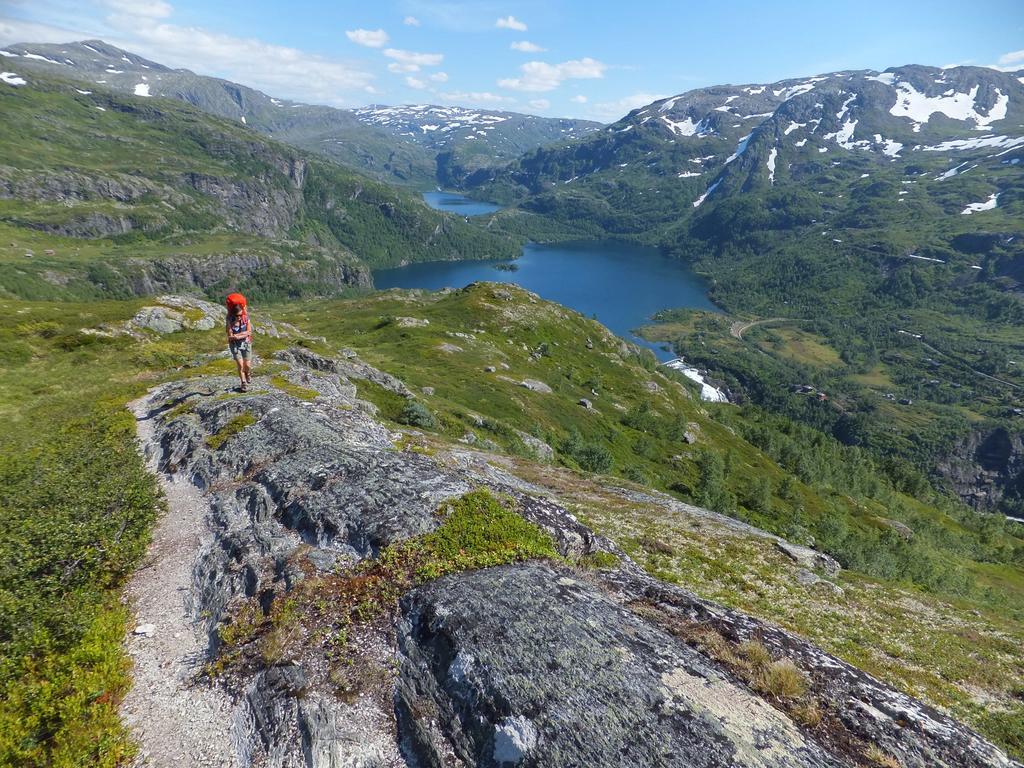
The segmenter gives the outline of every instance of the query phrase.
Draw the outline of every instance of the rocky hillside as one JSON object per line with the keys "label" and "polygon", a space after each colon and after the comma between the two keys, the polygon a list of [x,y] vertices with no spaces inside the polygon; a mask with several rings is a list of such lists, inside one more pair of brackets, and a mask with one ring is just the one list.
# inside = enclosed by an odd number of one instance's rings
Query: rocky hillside
{"label": "rocky hillside", "polygon": [[[905,457],[968,500],[991,487],[991,471],[956,447],[968,441],[969,421],[983,422],[982,433],[1005,428],[1012,436],[1022,434],[1024,371],[1019,367],[1024,309],[1020,264],[1024,254],[1024,86],[1021,75],[976,67],[936,68],[909,66],[880,71],[839,72],[776,83],[698,89],[639,108],[606,129],[562,148],[535,150],[482,184],[478,195],[514,202],[528,211],[654,243],[693,263],[710,278],[715,303],[746,321],[789,317],[809,324],[816,353],[790,348],[777,336],[773,348],[740,349],[726,333],[677,335],[678,351],[727,377],[741,394],[885,455]],[[997,496],[1018,498],[1019,474],[1011,470],[997,480]],[[814,385],[833,399],[810,405],[799,388]],[[511,227],[520,226],[515,211],[504,214]],[[958,480],[942,468],[959,463]],[[794,357],[808,365],[795,370]],[[966,476],[979,480],[965,488]]]}
{"label": "rocky hillside", "polygon": [[[0,764],[130,765],[135,743],[152,766],[180,758],[201,765],[621,764],[772,765],[1014,765],[1001,749],[1022,755],[1019,648],[1024,639],[1020,536],[930,494],[911,498],[894,490],[862,454],[760,414],[698,400],[690,384],[590,320],[514,287],[485,283],[433,295],[415,291],[252,307],[258,358],[252,391],[236,392],[217,305],[182,296],[74,303],[0,300],[0,490],[6,532],[0,549]],[[119,650],[126,635],[134,686]],[[136,429],[151,463],[137,454]]]}
{"label": "rocky hillside", "polygon": [[[203,721],[204,709],[179,705],[188,688],[159,695],[140,680],[125,704],[127,718],[157,765],[171,752],[204,759],[306,764],[535,766],[556,765],[848,766],[1009,766],[1017,764],[963,726],[783,630],[722,608],[647,575],[626,553],[582,524],[557,501],[472,450],[395,451],[403,438],[376,419],[374,406],[358,398],[358,382],[368,380],[414,403],[410,389],[349,353],[334,360],[296,348],[280,352],[276,387],[263,379],[251,395],[223,397],[226,379],[193,379],[156,390],[137,406],[143,437],[170,490],[171,512],[155,533],[163,548],[200,533],[186,614],[161,612],[162,592],[148,589],[181,561],[160,555],[132,583],[141,624],[130,647],[138,669],[156,669],[160,652],[183,681],[194,668],[189,646],[167,641],[200,616],[224,682],[216,721]],[[838,566],[810,550],[792,547],[793,557],[834,576]],[[184,510],[178,479],[201,489]]]}
{"label": "rocky hillside", "polygon": [[0,225],[3,229],[2,284],[7,296],[121,296],[195,287],[216,292],[229,282],[265,296],[301,293],[334,293],[348,286],[369,286],[368,266],[423,260],[513,254],[516,246],[430,209],[416,198],[338,166],[182,104],[119,94],[100,85],[86,90],[77,82],[23,69],[0,84],[0,100],[5,118],[0,131]]}
{"label": "rocky hillside", "polygon": [[96,39],[64,44],[17,44],[0,51],[10,70],[42,71],[58,77],[79,79],[87,84],[142,97],[157,97],[178,99],[216,116],[240,122],[278,140],[325,157],[383,181],[420,186],[457,183],[465,175],[484,166],[509,161],[535,147],[581,136],[599,127],[597,123],[455,107],[397,107],[375,106],[353,111],[274,98],[244,85],[187,71],[170,68]]}

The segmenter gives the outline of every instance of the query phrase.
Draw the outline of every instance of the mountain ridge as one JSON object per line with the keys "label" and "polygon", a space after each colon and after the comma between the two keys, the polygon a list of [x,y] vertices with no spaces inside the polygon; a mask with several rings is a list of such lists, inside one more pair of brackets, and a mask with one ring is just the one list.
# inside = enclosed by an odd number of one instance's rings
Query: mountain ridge
{"label": "mountain ridge", "polygon": [[[454,168],[465,166],[470,173],[486,161],[510,160],[529,148],[565,138],[565,128],[579,133],[600,125],[586,121],[541,117],[517,113],[452,107],[444,108],[499,116],[488,132],[446,132],[443,150],[436,142],[413,140],[403,130],[380,124],[371,107],[343,109],[276,98],[253,88],[221,78],[200,75],[184,68],[173,69],[99,40],[88,40],[62,44],[15,43],[0,51],[0,56],[59,76],[73,77],[137,96],[174,98],[216,115],[241,122],[253,129],[391,183],[425,186],[458,181]],[[444,171],[438,178],[437,154],[445,154]],[[474,148],[472,143],[487,144],[486,153]],[[497,135],[489,139],[487,133],[495,131]]]}

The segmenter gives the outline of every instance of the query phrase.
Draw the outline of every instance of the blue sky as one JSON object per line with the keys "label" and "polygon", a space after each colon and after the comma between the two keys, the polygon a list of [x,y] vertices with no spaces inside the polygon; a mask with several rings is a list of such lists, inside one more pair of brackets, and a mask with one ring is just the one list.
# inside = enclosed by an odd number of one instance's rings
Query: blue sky
{"label": "blue sky", "polygon": [[1018,0],[845,3],[735,0],[729,3],[658,0],[610,3],[594,0],[483,0],[478,2],[409,0],[367,2],[296,0],[22,0],[0,1],[0,42],[62,42],[96,36],[165,64],[238,81],[280,97],[339,106],[359,106],[370,103],[450,103],[610,121],[657,98],[708,85],[768,82],[841,69],[879,69],[909,63],[943,66],[965,63],[1024,70],[1024,5]]}

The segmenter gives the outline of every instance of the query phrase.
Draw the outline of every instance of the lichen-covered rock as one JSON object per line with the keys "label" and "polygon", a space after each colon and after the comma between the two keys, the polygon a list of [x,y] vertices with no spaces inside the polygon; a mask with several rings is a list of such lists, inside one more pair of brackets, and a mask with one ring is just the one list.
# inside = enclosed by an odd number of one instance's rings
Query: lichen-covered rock
{"label": "lichen-covered rock", "polygon": [[[844,765],[805,737],[790,719],[716,669],[701,654],[608,599],[594,585],[542,564],[503,567],[445,578],[418,589],[404,599],[398,637],[402,663],[398,688],[400,726],[411,733],[410,746],[414,764],[438,764],[448,746],[466,765],[508,768],[515,766],[758,766],[762,768]],[[414,712],[434,711],[449,744],[436,744],[429,730],[420,727]]]}
{"label": "lichen-covered rock", "polygon": [[[519,514],[551,535],[558,555],[573,563],[603,551],[619,564],[585,572],[558,565],[531,562],[445,576],[408,592],[399,603],[397,625],[374,626],[373,643],[363,638],[349,649],[349,674],[377,676],[369,693],[348,700],[336,694],[327,651],[311,636],[298,657],[237,670],[228,685],[235,698],[232,747],[242,765],[331,768],[579,766],[784,767],[864,765],[864,745],[875,744],[906,768],[1020,768],[971,730],[782,629],[723,608],[647,575],[625,554],[581,523],[558,502],[468,447],[439,457],[395,448],[398,435],[377,420],[358,398],[352,378],[366,379],[401,394],[410,392],[402,382],[348,354],[335,360],[295,347],[277,355],[289,368],[279,375],[305,390],[299,398],[259,377],[250,393],[225,396],[232,383],[226,376],[174,382],[152,392],[143,418],[155,420],[153,449],[163,472],[193,481],[207,504],[206,535],[197,552],[188,606],[216,652],[220,628],[244,599],[267,608],[311,577],[333,573],[340,565],[376,557],[385,546],[437,529],[443,503],[481,485],[514,499]],[[789,658],[807,676],[811,693],[828,713],[826,730],[798,726],[784,708],[755,692],[722,660],[689,643],[685,628],[695,626],[718,633],[727,644],[759,639],[776,658]],[[811,568],[828,572],[831,564],[816,552],[761,533]],[[749,526],[688,506],[688,510],[746,530]],[[651,495],[622,489],[623,498],[641,501]]]}

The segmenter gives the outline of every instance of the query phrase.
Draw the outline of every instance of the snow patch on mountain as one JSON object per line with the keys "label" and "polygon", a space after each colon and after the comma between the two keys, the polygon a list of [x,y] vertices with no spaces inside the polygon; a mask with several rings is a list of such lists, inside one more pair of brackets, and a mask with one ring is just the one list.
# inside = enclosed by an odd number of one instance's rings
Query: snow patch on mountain
{"label": "snow patch on mountain", "polygon": [[904,145],[897,141],[885,138],[880,134],[874,134],[874,140],[876,144],[881,145],[881,152],[885,155],[892,158],[897,158]]}
{"label": "snow patch on mountain", "polygon": [[44,61],[48,63],[55,64],[63,64],[65,63],[38,54],[27,52],[25,52],[21,55],[25,58]]}
{"label": "snow patch on mountain", "polygon": [[795,130],[801,128],[806,127],[807,123],[798,123],[792,120],[789,125],[784,131],[784,135],[787,135]]}
{"label": "snow patch on mountain", "polygon": [[134,95],[138,96],[147,97],[151,97],[150,90],[150,85],[146,83],[139,83],[134,86]]}
{"label": "snow patch on mountain", "polygon": [[836,114],[836,120],[842,120],[846,114],[848,110],[851,103],[856,100],[857,96],[856,94],[853,94],[844,102],[840,110]]}
{"label": "snow patch on mountain", "polygon": [[960,213],[963,215],[969,215],[978,212],[995,209],[997,207],[998,201],[999,193],[994,193],[984,202],[970,204]]}
{"label": "snow patch on mountain", "polygon": [[[946,171],[935,178],[935,181],[942,181],[953,177],[959,174],[961,168],[968,165],[969,161],[960,164],[953,168]],[[968,171],[978,166],[974,165],[967,169]]]}
{"label": "snow patch on mountain", "polygon": [[726,165],[730,163],[737,158],[744,154],[751,138],[754,134],[748,134],[748,135],[740,139],[735,152],[724,161]]}
{"label": "snow patch on mountain", "polygon": [[920,147],[922,151],[936,152],[959,151],[988,148],[1011,149],[1024,144],[1024,137],[1011,137],[1003,135],[989,135],[970,139],[949,140],[936,145]]}
{"label": "snow patch on mountain", "polygon": [[897,76],[893,73],[884,72],[874,76],[868,76],[866,79],[870,81],[874,81],[892,86]]}
{"label": "snow patch on mountain", "polygon": [[985,115],[979,111],[976,103],[979,88],[976,84],[968,93],[958,92],[951,89],[938,96],[929,96],[919,91],[909,83],[900,80],[893,85],[897,91],[897,101],[889,110],[891,114],[897,117],[907,117],[915,123],[914,131],[919,132],[919,124],[927,123],[933,114],[940,113],[954,120],[973,121],[981,128],[995,121],[1005,119],[1009,98],[996,88],[996,102]]}
{"label": "snow patch on mountain", "polygon": [[26,80],[22,78],[15,73],[11,72],[0,72],[0,80],[9,85],[16,86],[21,86],[26,84]]}
{"label": "snow patch on mountain", "polygon": [[826,134],[822,138],[826,140],[834,139],[838,145],[846,149],[852,149],[863,142],[855,142],[851,141],[854,132],[857,125],[858,121],[855,119],[846,121],[840,129],[832,133]]}
{"label": "snow patch on mountain", "polygon": [[777,148],[773,147],[770,151],[766,164],[769,170],[769,181],[774,186],[777,153],[778,154]]}
{"label": "snow patch on mountain", "polygon": [[718,180],[709,187],[704,194],[703,194],[692,204],[695,209],[699,207],[704,202],[707,197],[715,191],[720,184],[722,180]]}
{"label": "snow patch on mountain", "polygon": [[674,135],[685,136],[705,135],[709,132],[706,123],[702,120],[696,123],[688,116],[683,121],[673,121],[670,117],[662,115],[660,119],[666,124]]}

